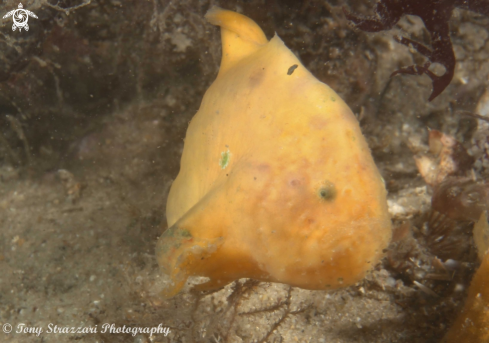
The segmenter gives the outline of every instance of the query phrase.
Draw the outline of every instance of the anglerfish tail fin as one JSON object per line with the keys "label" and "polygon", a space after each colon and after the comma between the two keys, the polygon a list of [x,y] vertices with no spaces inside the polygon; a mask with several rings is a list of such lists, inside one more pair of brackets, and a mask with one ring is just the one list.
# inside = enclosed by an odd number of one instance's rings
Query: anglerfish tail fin
{"label": "anglerfish tail fin", "polygon": [[213,6],[204,17],[212,24],[221,27],[222,47],[222,57],[220,73],[228,69],[233,65],[244,58],[255,52],[261,47],[265,45],[268,41],[265,35],[259,26],[254,21],[247,17],[238,13]]}

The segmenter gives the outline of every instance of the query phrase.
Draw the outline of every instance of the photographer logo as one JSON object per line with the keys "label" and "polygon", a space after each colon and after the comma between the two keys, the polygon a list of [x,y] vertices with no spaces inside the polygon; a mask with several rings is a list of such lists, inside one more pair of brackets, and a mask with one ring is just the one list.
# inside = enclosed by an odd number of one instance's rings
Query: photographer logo
{"label": "photographer logo", "polygon": [[13,25],[11,30],[16,31],[17,27],[21,32],[23,27],[27,32],[29,30],[28,19],[29,16],[38,19],[38,17],[32,12],[28,10],[23,9],[23,5],[19,2],[18,9],[10,11],[5,15],[3,17],[4,19],[9,17],[12,16],[13,20]]}

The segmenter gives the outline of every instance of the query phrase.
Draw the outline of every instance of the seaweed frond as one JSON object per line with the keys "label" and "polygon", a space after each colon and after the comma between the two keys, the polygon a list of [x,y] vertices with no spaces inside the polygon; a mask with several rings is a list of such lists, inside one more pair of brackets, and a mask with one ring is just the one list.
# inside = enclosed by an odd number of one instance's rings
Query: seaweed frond
{"label": "seaweed frond", "polygon": [[[391,77],[399,74],[420,75],[424,74],[431,78],[433,89],[428,101],[431,101],[441,94],[450,83],[454,75],[456,61],[449,33],[449,26],[448,22],[455,8],[461,8],[485,15],[489,15],[489,3],[485,1],[475,0],[428,0],[424,1],[414,0],[399,1],[395,0],[381,0],[377,3],[376,10],[377,17],[362,18],[350,12],[344,8],[344,12],[347,19],[353,22],[357,28],[367,32],[377,32],[392,29],[404,15],[415,15],[422,19],[431,37],[431,49],[419,43],[405,37],[396,37],[397,42],[413,48],[429,60],[423,65],[414,65],[398,69],[392,73]],[[429,70],[432,63],[439,63],[445,67],[445,74],[438,76]]]}

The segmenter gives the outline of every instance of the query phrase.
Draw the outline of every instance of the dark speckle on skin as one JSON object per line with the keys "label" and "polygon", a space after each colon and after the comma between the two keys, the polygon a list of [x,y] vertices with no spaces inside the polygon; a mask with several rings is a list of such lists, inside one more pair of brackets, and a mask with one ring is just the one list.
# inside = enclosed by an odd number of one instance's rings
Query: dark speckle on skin
{"label": "dark speckle on skin", "polygon": [[294,179],[290,181],[289,184],[294,187],[299,186],[301,183],[301,181],[297,179]]}
{"label": "dark speckle on skin", "polygon": [[336,197],[337,194],[336,189],[334,184],[328,181],[326,181],[323,185],[323,186],[319,188],[318,193],[319,196],[322,200],[327,201],[333,201]]}
{"label": "dark speckle on skin", "polygon": [[288,69],[287,74],[288,75],[292,75],[296,68],[298,68],[298,66],[299,65],[295,64],[293,65]]}
{"label": "dark speckle on skin", "polygon": [[264,77],[264,69],[262,70],[258,70],[251,74],[249,81],[250,87],[256,87],[260,85]]}

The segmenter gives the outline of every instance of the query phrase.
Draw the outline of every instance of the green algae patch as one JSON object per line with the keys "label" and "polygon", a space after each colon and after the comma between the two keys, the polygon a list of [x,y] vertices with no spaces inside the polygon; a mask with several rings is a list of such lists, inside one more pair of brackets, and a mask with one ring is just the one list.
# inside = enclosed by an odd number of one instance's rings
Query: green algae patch
{"label": "green algae patch", "polygon": [[229,149],[226,151],[221,153],[221,157],[219,161],[219,166],[222,168],[220,169],[225,169],[229,164],[231,156]]}

